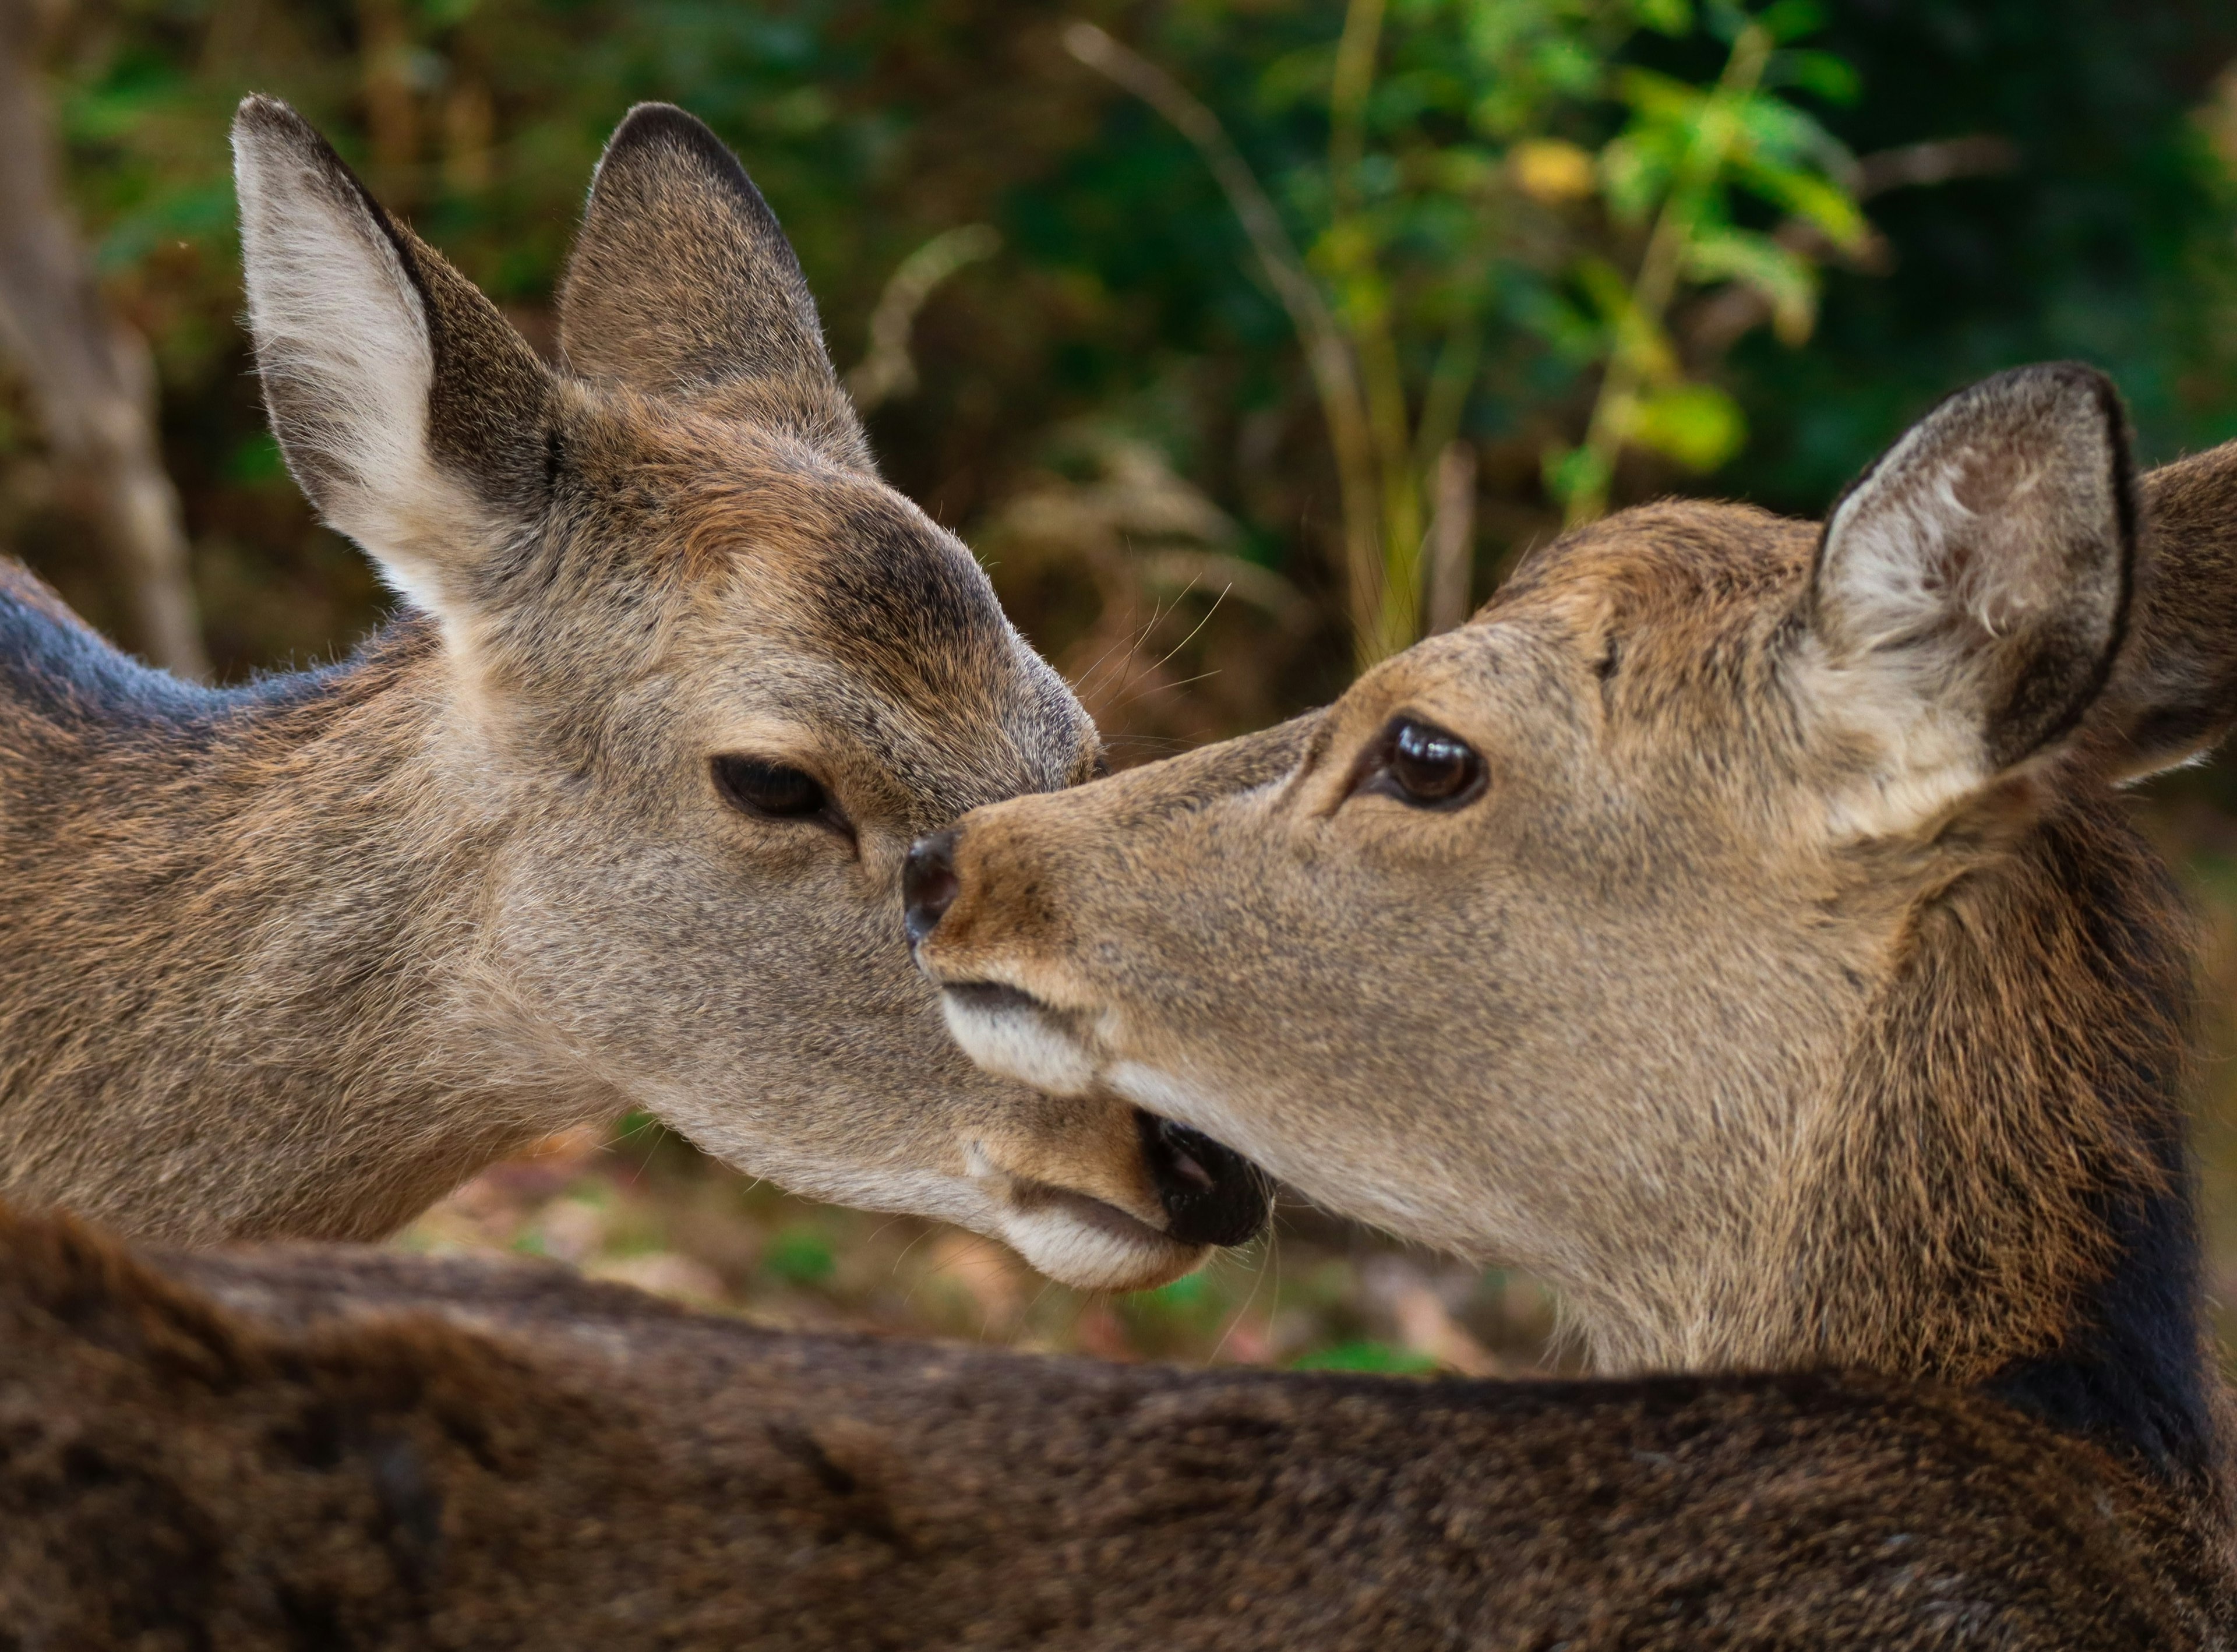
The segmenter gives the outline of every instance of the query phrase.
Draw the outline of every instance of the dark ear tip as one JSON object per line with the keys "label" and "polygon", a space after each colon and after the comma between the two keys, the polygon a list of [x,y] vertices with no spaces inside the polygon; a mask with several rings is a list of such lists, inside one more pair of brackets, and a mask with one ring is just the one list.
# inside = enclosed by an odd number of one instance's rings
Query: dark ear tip
{"label": "dark ear tip", "polygon": [[239,164],[254,165],[261,151],[265,156],[288,150],[360,195],[365,195],[354,175],[320,132],[287,103],[268,96],[253,94],[241,100],[232,127],[232,142]]}
{"label": "dark ear tip", "polygon": [[752,218],[774,225],[774,217],[738,159],[706,123],[676,105],[648,102],[635,106],[617,126],[601,160],[591,188],[594,202],[624,178],[643,180],[640,186],[665,190],[676,182],[672,168],[680,161],[686,178],[710,180],[729,193]]}
{"label": "dark ear tip", "polygon": [[317,139],[316,129],[284,101],[262,94],[250,94],[243,98],[237,108],[232,129],[236,141],[254,135],[275,135],[299,139]]}
{"label": "dark ear tip", "polygon": [[657,145],[685,149],[733,170],[739,166],[735,156],[707,124],[680,107],[664,102],[649,102],[635,105],[617,126],[606,147],[605,163],[642,148]]}
{"label": "dark ear tip", "polygon": [[2027,365],[2004,371],[1982,381],[1976,390],[1993,393],[1996,389],[2040,391],[2086,399],[2108,413],[2116,412],[2122,406],[2117,387],[2109,376],[2090,363],[2069,360]]}

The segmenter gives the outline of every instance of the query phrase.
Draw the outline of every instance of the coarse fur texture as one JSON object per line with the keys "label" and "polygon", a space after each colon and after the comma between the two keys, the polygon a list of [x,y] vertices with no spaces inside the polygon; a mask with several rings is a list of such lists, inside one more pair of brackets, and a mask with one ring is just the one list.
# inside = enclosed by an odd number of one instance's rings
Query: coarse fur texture
{"label": "coarse fur texture", "polygon": [[[955,1053],[905,951],[894,878],[908,841],[978,803],[1081,780],[1099,763],[1098,737],[1072,694],[1010,626],[968,551],[876,477],[826,355],[796,261],[739,164],[690,116],[648,105],[617,129],[597,176],[559,309],[570,371],[545,367],[474,287],[373,201],[320,137],[280,103],[249,98],[234,125],[250,321],[274,433],[324,519],[358,540],[405,600],[400,617],[343,664],[219,691],[187,685],[119,656],[14,565],[0,563],[0,1194],[178,1242],[278,1234],[366,1239],[388,1232],[485,1163],[554,1130],[642,1108],[729,1160],[811,1195],[945,1218],[1015,1243],[1043,1270],[1090,1286],[1153,1284],[1204,1254],[1171,1227],[1131,1107],[1103,1099],[1055,1110]],[[824,803],[797,818],[758,812],[723,794],[716,761],[733,756],[800,772]]]}
{"label": "coarse fur texture", "polygon": [[267,1649],[2017,1649],[2119,1652],[2226,1646],[2234,1627],[2217,1535],[2154,1477],[1990,1398],[1945,1387],[1824,1374],[1512,1384],[1135,1368],[876,1338],[770,1333],[519,1261],[435,1260],[323,1246],[138,1258],[62,1219],[0,1219],[0,1622],[23,1646]]}
{"label": "coarse fur texture", "polygon": [[[1063,795],[991,806],[926,847],[950,872],[944,909],[910,920],[959,1038],[993,1067],[1071,1094],[1117,1094],[1217,1135],[1323,1201],[1427,1243],[1533,1266],[1555,1282],[1604,1371],[1860,1370],[1981,1388],[2184,1488],[2225,1528],[2229,1517],[2226,1405],[2204,1322],[2181,1088],[2190,999],[2190,929],[2164,868],[2125,820],[2112,783],[2191,755],[2228,727],[2237,592],[2237,445],[2134,482],[2122,414],[2101,375],[2069,365],[2007,373],[1943,403],[1864,477],[1821,529],[1733,506],[1667,503],[1622,512],[1542,550],[1468,625],[1385,663],[1323,714]],[[1447,800],[1406,790],[1397,730],[1435,729],[1475,753],[1475,782]]]}
{"label": "coarse fur texture", "polygon": [[[2106,776],[2214,738],[2237,709],[2174,703],[2226,679],[2210,639],[2152,611],[2217,602],[2227,551],[2160,545],[2131,504],[2118,411],[2095,375],[2065,368],[1957,400],[1876,473],[1885,499],[2018,500],[2051,521],[1932,524],[1938,569],[1843,585],[1842,558],[1888,545],[1719,506],[1665,506],[1615,519],[1534,562],[1473,627],[1383,666],[1330,712],[1072,792],[998,805],[920,847],[953,869],[947,897],[911,916],[959,1033],[1020,1075],[1112,1091],[1251,1145],[1324,1199],[1438,1242],[1521,1255],[1570,1289],[1606,1365],[1678,1372],[1584,1384],[1500,1384],[1133,1370],[859,1339],[773,1336],[541,1271],[323,1250],[136,1258],[61,1220],[0,1220],[0,1600],[51,1643],[445,1645],[1648,1649],[2227,1648],[2237,1641],[2226,1397],[2206,1358],[2178,1094],[2189,941],[2161,869],[2119,819]],[[1430,722],[1493,757],[1481,783],[1428,801],[1396,784],[1394,715]],[[2038,463],[2029,432],[2104,464],[1920,489],[1936,466]],[[2098,578],[2001,577],[1968,559],[2089,543]],[[1891,629],[1871,616],[1933,585],[1954,611]],[[2224,532],[2189,467],[2173,473],[2194,523]]]}

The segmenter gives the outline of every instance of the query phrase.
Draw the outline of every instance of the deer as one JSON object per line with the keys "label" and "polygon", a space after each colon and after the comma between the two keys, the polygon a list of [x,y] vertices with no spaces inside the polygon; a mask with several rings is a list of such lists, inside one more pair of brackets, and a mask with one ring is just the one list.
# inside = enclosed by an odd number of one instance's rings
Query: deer
{"label": "deer", "polygon": [[986,1066],[1061,1097],[1110,1094],[1214,1134],[1306,1193],[1429,1246],[1520,1262],[1552,1280],[1600,1371],[1859,1371],[1987,1394],[2183,1494],[2230,1553],[2227,1404],[2207,1334],[2180,1083],[2189,988],[2185,924],[2166,869],[2123,818],[2115,787],[2202,751],[2237,709],[2237,659],[2222,618],[2237,583],[2237,450],[2221,449],[2136,480],[2120,399],[2094,369],[2057,363],[2007,373],[1946,400],[1858,479],[1820,528],[1732,505],[1666,502],[1613,515],[1529,557],[1472,623],[1377,666],[1325,711],[1276,733],[1113,777],[1075,796],[990,805],[912,851],[907,925],[958,1041]]}
{"label": "deer", "polygon": [[907,843],[978,803],[1085,778],[1103,762],[1096,731],[1068,688],[1015,631],[969,552],[879,477],[784,232],[736,157],[683,110],[649,103],[623,120],[601,159],[557,305],[561,365],[545,364],[483,294],[375,199],[313,128],[277,100],[249,97],[233,127],[250,327],[273,433],[324,521],[360,545],[399,599],[397,616],[342,663],[210,690],[145,668],[105,644],[18,565],[0,561],[0,1196],[170,1242],[385,1236],[485,1165],[564,1128],[646,1112],[716,1155],[810,1195],[946,1219],[1007,1242],[1052,1276],[1096,1287],[1169,1279],[1264,1220],[1264,1186],[1233,1156],[1103,1100],[1061,1110],[960,1058],[905,954],[896,881]]}
{"label": "deer", "polygon": [[333,1246],[158,1252],[48,1215],[0,1219],[0,1616],[28,1643],[641,1646],[1171,1648],[2221,1648],[2237,1642],[2227,1395],[2208,1362],[2180,1102],[2190,936],[2164,870],[2122,819],[2114,785],[2206,750],[2236,717],[2237,444],[2135,479],[2119,400],[2095,372],[2062,365],[1992,379],[1929,413],[1814,527],[1734,505],[1657,504],[1609,517],[1539,552],[1470,624],[1378,665],[1329,709],[1195,754],[976,809],[909,853],[906,922],[960,1044],[1061,1107],[1105,1091],[1244,1150],[1322,1201],[1430,1244],[1526,1261],[1560,1284],[1598,1370],[1583,1380],[1496,1382],[1130,1367],[878,1338],[774,1333],[514,1260],[431,1259]]}

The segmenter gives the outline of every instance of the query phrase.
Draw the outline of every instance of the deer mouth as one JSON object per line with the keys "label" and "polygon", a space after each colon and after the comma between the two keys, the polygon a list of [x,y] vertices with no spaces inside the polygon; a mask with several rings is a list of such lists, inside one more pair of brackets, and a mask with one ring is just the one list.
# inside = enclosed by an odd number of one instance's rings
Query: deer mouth
{"label": "deer mouth", "polygon": [[1139,1290],[1170,1282],[1203,1264],[1214,1248],[1245,1243],[1264,1230],[1270,1214],[1272,1183],[1256,1166],[1188,1127],[1137,1111],[1144,1164],[1164,1216],[1162,1226],[1089,1193],[1023,1178],[1009,1178],[1003,1199],[1002,1236],[1041,1272],[1080,1288]]}
{"label": "deer mouth", "polygon": [[1012,984],[988,981],[941,981],[939,986],[943,1018],[954,1041],[979,1065],[1053,1095],[1079,1096],[1094,1087],[1099,1060],[1077,1015],[1058,1008]]}
{"label": "deer mouth", "polygon": [[1059,1013],[1030,994],[1008,983],[982,981],[967,981],[942,984],[940,990],[948,999],[973,1012],[993,1014],[1010,1011],[1023,1011],[1053,1016]]}
{"label": "deer mouth", "polygon": [[[1092,1194],[1023,1180],[1013,1180],[1007,1201],[1019,1226],[1033,1230],[1059,1223],[1077,1244],[1121,1246],[1151,1255],[1184,1252],[1189,1258],[1170,1278],[1198,1263],[1208,1249],[1245,1244],[1264,1231],[1270,1217],[1274,1182],[1251,1161],[1191,1127],[1136,1107],[1132,1111],[1141,1162],[1163,1220],[1158,1224]],[[1053,1095],[1078,1096],[1096,1089],[1099,1058],[1080,1030],[1079,1018],[1006,982],[971,981],[940,984],[944,1016],[957,1042],[980,1064]]]}

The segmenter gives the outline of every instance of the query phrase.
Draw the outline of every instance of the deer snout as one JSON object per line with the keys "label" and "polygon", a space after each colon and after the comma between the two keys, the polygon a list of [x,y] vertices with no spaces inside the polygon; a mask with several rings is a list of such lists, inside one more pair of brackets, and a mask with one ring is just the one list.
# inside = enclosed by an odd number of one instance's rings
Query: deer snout
{"label": "deer snout", "polygon": [[[956,975],[937,955],[960,937],[949,935],[942,947],[920,952],[920,960],[941,988],[942,1008],[949,1029],[965,1051],[990,1070],[1025,1082],[1051,1097],[1096,1097],[1097,1055],[1075,1017],[1014,984]],[[1230,1246],[1246,1243],[1264,1230],[1270,1216],[1275,1186],[1264,1172],[1237,1153],[1185,1124],[1134,1109],[1139,1173],[1145,1173],[1165,1239],[1184,1246]],[[918,840],[907,856],[902,875],[905,925],[913,950],[924,948],[964,890],[956,854],[962,829],[952,828]],[[979,919],[968,914],[958,922],[975,928]],[[1125,1201],[1154,1222],[1138,1199]]]}
{"label": "deer snout", "polygon": [[906,933],[913,948],[930,935],[955,899],[960,887],[953,860],[957,832],[952,828],[919,840],[911,847],[904,863],[902,881]]}

